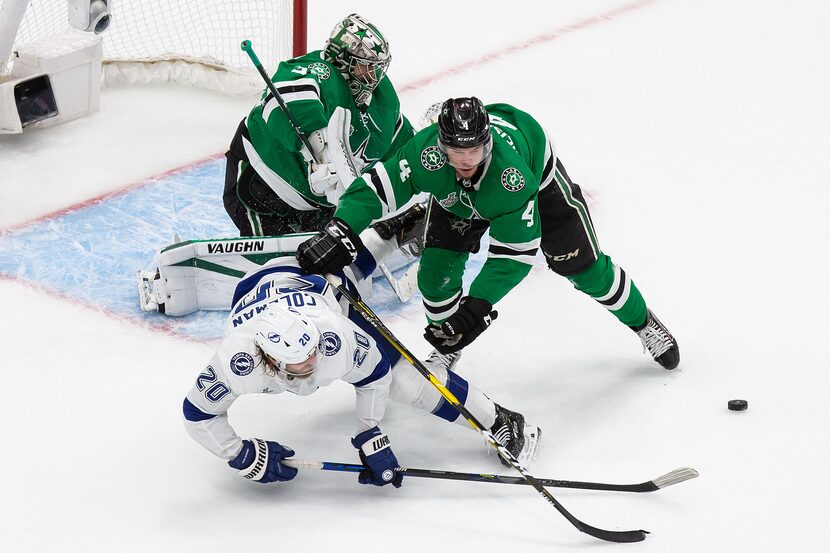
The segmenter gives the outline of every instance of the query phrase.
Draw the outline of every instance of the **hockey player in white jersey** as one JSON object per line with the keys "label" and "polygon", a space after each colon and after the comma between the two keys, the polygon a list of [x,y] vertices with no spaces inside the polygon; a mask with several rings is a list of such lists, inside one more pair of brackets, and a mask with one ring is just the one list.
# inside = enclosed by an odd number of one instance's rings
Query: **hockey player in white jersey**
{"label": "hockey player in white jersey", "polygon": [[[444,419],[466,426],[466,420],[393,348],[341,298],[339,292],[319,275],[303,275],[293,258],[277,258],[239,281],[222,341],[184,400],[183,411],[187,432],[212,453],[224,459],[245,478],[262,483],[292,480],[298,470],[280,462],[295,454],[292,449],[272,440],[239,437],[228,421],[227,410],[240,395],[255,393],[277,394],[288,391],[303,397],[339,379],[353,385],[356,393],[356,433],[351,441],[366,469],[359,474],[359,483],[400,487],[403,476],[394,470],[399,466],[389,439],[380,429],[388,399],[420,408]],[[529,462],[535,455],[541,432],[537,427],[527,424],[521,414],[502,408],[449,368],[449,360],[435,351],[424,363],[436,376],[521,462]],[[381,240],[374,231],[368,231],[367,247],[353,265],[338,274],[347,289],[356,293],[356,285],[374,270],[376,261],[397,243]]]}

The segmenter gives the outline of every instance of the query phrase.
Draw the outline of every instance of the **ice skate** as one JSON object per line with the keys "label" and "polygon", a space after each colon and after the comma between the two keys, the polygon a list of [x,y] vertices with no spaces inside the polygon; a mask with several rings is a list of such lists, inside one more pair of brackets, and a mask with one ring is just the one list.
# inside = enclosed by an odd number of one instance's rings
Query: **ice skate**
{"label": "ice skate", "polygon": [[452,371],[460,359],[462,351],[460,351],[448,354],[441,354],[434,348],[423,363],[430,371],[434,371],[435,368],[441,368],[448,371]]}
{"label": "ice skate", "polygon": [[680,359],[679,348],[677,342],[669,331],[656,317],[650,309],[647,311],[647,318],[645,323],[640,327],[632,328],[636,333],[642,342],[644,349],[648,351],[657,362],[667,370],[671,370],[677,367]]}
{"label": "ice skate", "polygon": [[[526,422],[524,416],[519,413],[508,410],[496,404],[496,419],[490,430],[498,443],[505,447],[518,460],[521,465],[526,466],[535,459],[541,437],[541,429]],[[511,466],[501,456],[500,460],[504,466]]]}

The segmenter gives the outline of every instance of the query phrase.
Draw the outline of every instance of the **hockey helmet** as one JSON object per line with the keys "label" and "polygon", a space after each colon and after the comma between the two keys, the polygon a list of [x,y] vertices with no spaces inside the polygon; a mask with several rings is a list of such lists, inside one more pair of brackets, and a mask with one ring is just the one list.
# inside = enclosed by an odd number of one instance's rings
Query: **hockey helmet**
{"label": "hockey helmet", "polygon": [[351,14],[336,24],[331,33],[324,50],[326,59],[332,63],[345,78],[357,105],[368,105],[373,91],[385,75],[391,60],[388,41],[375,26],[357,14]]}
{"label": "hockey helmet", "polygon": [[475,97],[449,99],[442,104],[440,113],[438,117],[439,135],[439,145],[443,150],[447,147],[456,148],[469,148],[492,142],[490,131],[489,117],[481,101]]}
{"label": "hockey helmet", "polygon": [[253,323],[255,343],[276,367],[277,371],[281,371],[293,376],[307,377],[316,369],[316,362],[302,368],[302,372],[286,370],[286,365],[303,364],[316,354],[320,337],[319,331],[315,324],[307,317],[296,310],[288,307],[284,307],[276,303],[270,303]]}

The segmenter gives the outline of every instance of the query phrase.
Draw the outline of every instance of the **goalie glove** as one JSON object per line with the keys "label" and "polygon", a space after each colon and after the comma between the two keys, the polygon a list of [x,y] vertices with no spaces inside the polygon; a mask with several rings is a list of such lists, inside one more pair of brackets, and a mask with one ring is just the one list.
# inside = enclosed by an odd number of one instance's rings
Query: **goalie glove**
{"label": "goalie glove", "polygon": [[426,327],[424,337],[440,353],[445,355],[459,351],[471,343],[483,332],[487,329],[498,316],[498,312],[493,310],[491,302],[470,296],[461,299],[458,310],[452,315],[440,324],[432,323]]}
{"label": "goalie glove", "polygon": [[280,462],[284,459],[294,455],[294,451],[284,447],[278,443],[255,438],[251,440],[243,440],[243,446],[236,458],[228,462],[229,466],[239,471],[240,476],[261,483],[281,482],[293,479],[299,471],[295,468],[286,466]]}

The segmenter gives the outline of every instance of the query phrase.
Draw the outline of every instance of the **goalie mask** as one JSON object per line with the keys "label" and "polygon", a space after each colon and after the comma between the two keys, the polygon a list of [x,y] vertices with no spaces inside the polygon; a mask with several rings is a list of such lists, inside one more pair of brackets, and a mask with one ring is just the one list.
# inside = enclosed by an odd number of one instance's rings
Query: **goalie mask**
{"label": "goalie mask", "polygon": [[267,358],[267,362],[275,367],[277,372],[281,372],[290,377],[309,377],[316,370],[317,361],[316,357],[320,334],[314,323],[298,311],[271,302],[254,323],[254,341]]}
{"label": "goalie mask", "polygon": [[368,105],[372,93],[387,71],[390,62],[389,45],[385,38],[375,26],[357,14],[351,14],[338,23],[333,30],[326,44],[325,51],[325,58],[332,63],[345,78],[357,105],[362,106]]}

